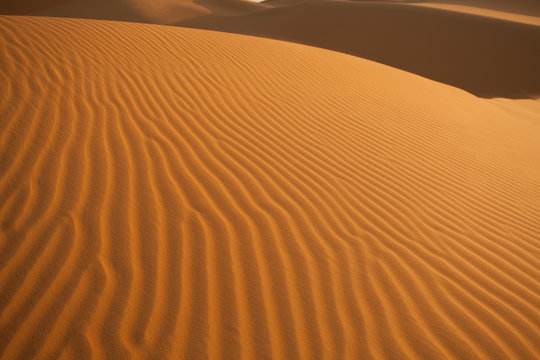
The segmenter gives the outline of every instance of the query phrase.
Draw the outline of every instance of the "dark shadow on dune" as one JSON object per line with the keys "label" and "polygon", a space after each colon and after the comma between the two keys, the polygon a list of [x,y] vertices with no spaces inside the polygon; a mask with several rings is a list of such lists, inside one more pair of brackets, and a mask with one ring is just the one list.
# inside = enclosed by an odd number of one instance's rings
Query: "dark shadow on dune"
{"label": "dark shadow on dune", "polygon": [[5,15],[20,15],[43,16],[77,18],[107,20],[114,20],[135,22],[148,23],[152,22],[148,18],[139,13],[134,5],[126,0],[94,0],[92,1],[84,0],[17,0],[0,0],[0,14]]}
{"label": "dark shadow on dune", "polygon": [[540,27],[471,15],[406,5],[324,1],[314,1],[290,6],[270,8],[242,16],[207,16],[182,22],[176,25],[259,36],[295,42],[333,50],[357,56],[385,64],[463,89],[480,97],[533,98],[540,97]]}
{"label": "dark shadow on dune", "polygon": [[68,3],[72,2],[72,0],[0,0],[0,14],[7,15],[25,15],[39,11],[45,9],[52,8]]}
{"label": "dark shadow on dune", "polygon": [[137,6],[137,2],[128,0],[0,0],[0,15],[21,15],[44,16],[123,21],[156,24],[165,24],[170,25],[170,18],[176,18],[176,21],[198,17],[207,12],[200,10],[206,8],[213,14],[228,15],[244,14],[258,10],[260,6],[254,2],[241,0],[201,0],[195,1],[202,9],[195,9],[189,7],[191,0],[177,0],[169,2],[165,1],[163,6],[167,8],[168,14],[164,16],[165,20],[159,16],[154,16],[145,12],[144,7]]}

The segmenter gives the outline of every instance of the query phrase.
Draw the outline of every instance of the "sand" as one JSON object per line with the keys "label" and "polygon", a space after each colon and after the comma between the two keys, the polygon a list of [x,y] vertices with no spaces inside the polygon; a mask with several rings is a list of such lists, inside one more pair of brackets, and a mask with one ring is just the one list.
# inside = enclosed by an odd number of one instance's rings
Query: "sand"
{"label": "sand", "polygon": [[378,62],[465,90],[480,97],[529,98],[540,99],[540,45],[540,26],[533,25],[539,18],[532,16],[523,21],[523,16],[511,13],[501,16],[500,12],[454,5],[450,11],[438,5],[418,3],[408,4],[365,1],[330,1],[312,0],[288,6],[278,6],[244,14],[229,16],[222,14],[212,14],[182,21],[177,25],[265,37],[294,42],[342,52]]}
{"label": "sand", "polygon": [[246,13],[261,7],[254,2],[241,0],[15,0],[0,0],[0,14],[13,15],[32,15],[62,17],[94,19],[116,20],[158,24],[169,24],[210,14],[219,15],[226,15]]}
{"label": "sand", "polygon": [[[477,92],[348,54],[295,43],[200,29],[98,20],[0,15],[0,319],[0,359],[540,359],[540,104],[528,82],[503,74],[513,87],[495,82],[481,96]],[[534,25],[489,16],[488,22],[534,36],[538,30]],[[410,5],[411,10],[455,16],[458,11]],[[535,56],[536,47],[521,42],[521,55]],[[487,15],[461,14],[482,26]],[[486,67],[497,67],[501,59],[486,59]],[[504,87],[512,96],[493,98]],[[524,64],[531,78],[539,74]]]}
{"label": "sand", "polygon": [[488,18],[491,18],[533,25],[540,26],[540,11],[537,16],[510,12],[502,11],[491,8],[486,8],[471,6],[468,4],[458,4],[438,3],[421,2],[417,3],[411,3],[411,5],[416,5],[425,7],[429,7],[437,9],[448,10],[455,12],[480,16]]}

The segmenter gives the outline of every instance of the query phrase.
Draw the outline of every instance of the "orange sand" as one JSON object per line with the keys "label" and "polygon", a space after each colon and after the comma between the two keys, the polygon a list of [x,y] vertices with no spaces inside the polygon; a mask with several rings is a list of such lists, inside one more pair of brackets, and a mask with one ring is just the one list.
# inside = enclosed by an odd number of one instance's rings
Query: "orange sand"
{"label": "orange sand", "polygon": [[535,18],[507,13],[503,16],[498,11],[459,6],[450,6],[451,11],[420,3],[405,4],[370,1],[304,1],[288,6],[280,6],[280,0],[274,0],[277,5],[254,12],[232,16],[219,13],[187,19],[176,24],[184,26],[258,36],[294,42],[342,52],[378,62],[466,90],[480,97],[489,98],[499,97],[512,98],[540,98],[540,26],[533,25]]}
{"label": "orange sand", "polygon": [[37,17],[0,16],[0,319],[0,359],[540,359],[540,101],[534,100],[481,99],[463,90],[353,56],[292,43],[210,31],[133,23]]}

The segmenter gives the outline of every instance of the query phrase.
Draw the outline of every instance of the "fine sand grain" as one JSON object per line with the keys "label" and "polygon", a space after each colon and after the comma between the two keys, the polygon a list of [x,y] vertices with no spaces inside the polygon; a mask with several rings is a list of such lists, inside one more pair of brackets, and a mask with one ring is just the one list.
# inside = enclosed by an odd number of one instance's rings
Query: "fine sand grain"
{"label": "fine sand grain", "polygon": [[1,16],[0,25],[0,359],[539,359],[540,351],[540,108],[538,100],[481,99],[459,89],[353,56],[292,43],[203,30],[94,20]]}

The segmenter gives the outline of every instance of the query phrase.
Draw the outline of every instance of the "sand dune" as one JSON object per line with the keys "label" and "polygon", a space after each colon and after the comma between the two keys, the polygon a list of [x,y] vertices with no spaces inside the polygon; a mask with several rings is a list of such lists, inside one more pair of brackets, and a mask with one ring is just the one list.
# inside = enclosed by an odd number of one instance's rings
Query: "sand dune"
{"label": "sand dune", "polygon": [[0,14],[15,15],[35,15],[95,19],[117,20],[161,24],[168,24],[213,13],[222,15],[243,13],[256,9],[258,5],[250,1],[242,0],[112,0],[16,0],[0,0]]}
{"label": "sand dune", "polygon": [[540,98],[540,46],[536,46],[540,41],[540,3],[536,0],[446,0],[442,1],[403,0],[344,1],[334,0],[267,0],[260,3],[250,0],[78,0],[18,1],[0,0],[0,14],[14,14],[116,20],[181,26],[258,36],[294,42],[342,52],[375,61],[459,88],[484,98]]}
{"label": "sand dune", "polygon": [[352,56],[285,42],[192,29],[102,21],[4,16],[0,18],[0,295],[0,358],[5,359],[41,358],[182,359],[370,359],[531,359],[540,358],[540,165],[538,101],[482,100],[458,89]]}
{"label": "sand dune", "polygon": [[540,2],[533,0],[427,0],[429,1],[421,0],[411,0],[404,2],[415,3],[435,3],[447,5],[461,5],[469,7],[474,7],[508,13],[540,17]]}
{"label": "sand dune", "polygon": [[540,45],[540,27],[527,24],[439,9],[398,4],[370,2],[310,1],[288,6],[279,6],[240,16],[207,15],[178,23],[185,26],[260,36],[306,44],[347,53],[382,63],[460,88],[481,97],[530,98],[540,98]]}
{"label": "sand dune", "polygon": [[471,14],[484,17],[504,20],[506,21],[515,22],[538,26],[540,25],[540,16],[528,15],[485,8],[478,7],[467,5],[439,3],[430,3],[420,2],[411,4],[427,7],[431,7],[437,9],[447,10],[467,14]]}

